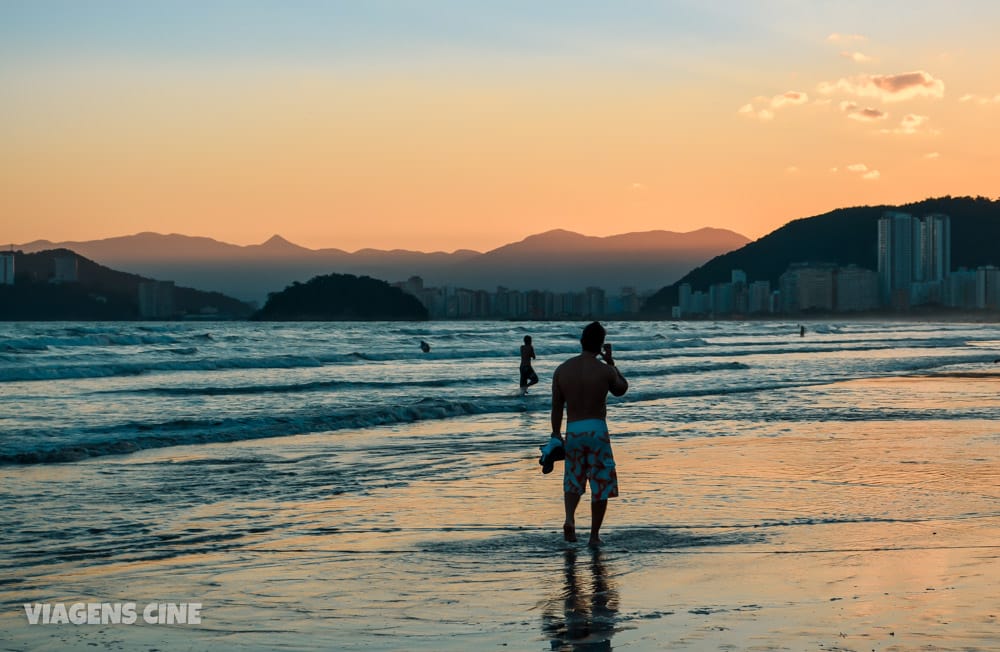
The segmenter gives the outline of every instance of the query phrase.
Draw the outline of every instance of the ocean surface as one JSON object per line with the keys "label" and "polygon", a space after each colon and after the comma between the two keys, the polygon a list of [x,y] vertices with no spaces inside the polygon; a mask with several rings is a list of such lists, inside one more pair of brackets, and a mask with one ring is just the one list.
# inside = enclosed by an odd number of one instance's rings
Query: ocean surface
{"label": "ocean surface", "polygon": [[[556,364],[579,351],[578,323],[440,323],[260,324],[228,323],[26,323],[0,324],[0,463],[17,464],[64,462],[163,446],[233,441],[296,434],[345,431],[478,414],[514,414],[547,409],[547,383]],[[680,413],[668,399],[703,397],[712,404],[725,397],[753,394],[753,400],[719,405],[752,409],[764,418],[788,420],[811,418],[810,406],[788,405],[781,390],[851,379],[918,373],[963,373],[1000,358],[1000,326],[864,323],[812,325],[802,338],[795,323],[690,323],[630,322],[610,325],[610,338],[634,386],[614,420],[698,422],[700,414]],[[525,334],[532,334],[538,356],[536,369],[543,381],[526,400],[516,397],[518,349]],[[829,418],[900,418],[896,410],[883,415],[853,404]],[[428,355],[418,349],[421,339],[432,344]],[[688,402],[702,412],[705,401]]]}
{"label": "ocean surface", "polygon": [[[578,649],[567,599],[578,597],[560,570],[554,594],[538,581],[539,569],[556,554],[563,569],[560,472],[542,477],[535,459],[548,434],[549,384],[555,366],[578,351],[582,323],[447,322],[413,323],[0,323],[0,603],[8,617],[22,602],[67,599],[199,599],[210,627],[185,643],[267,649],[282,633],[310,631],[317,647],[400,649],[499,645],[518,630],[540,649]],[[640,640],[624,634],[673,613],[612,585],[665,552],[726,550],[769,554],[782,546],[814,550],[825,526],[841,526],[840,542],[866,550],[876,545],[870,524],[893,529],[896,544],[908,546],[921,531],[960,528],[962,545],[991,546],[1000,514],[998,485],[1000,325],[993,324],[807,321],[803,338],[795,322],[610,322],[605,326],[631,390],[619,400],[609,396],[609,422],[622,476],[622,497],[608,509],[608,559],[588,561],[587,572],[613,586],[594,589],[585,639]],[[525,334],[533,336],[540,384],[518,397],[518,349]],[[989,640],[970,635],[968,650]],[[578,527],[590,522],[583,502]],[[490,621],[474,615],[500,610]]]}

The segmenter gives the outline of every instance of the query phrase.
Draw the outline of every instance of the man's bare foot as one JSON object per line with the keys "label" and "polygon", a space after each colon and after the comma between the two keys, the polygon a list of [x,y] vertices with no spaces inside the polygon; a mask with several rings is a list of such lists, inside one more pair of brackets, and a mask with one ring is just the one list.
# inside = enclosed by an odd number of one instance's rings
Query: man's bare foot
{"label": "man's bare foot", "polygon": [[603,540],[599,538],[593,538],[593,537],[589,539],[587,546],[594,548],[599,547],[604,544]]}
{"label": "man's bare foot", "polygon": [[571,524],[564,524],[563,529],[564,536],[564,540],[568,542],[576,542],[577,538],[575,534],[575,526]]}

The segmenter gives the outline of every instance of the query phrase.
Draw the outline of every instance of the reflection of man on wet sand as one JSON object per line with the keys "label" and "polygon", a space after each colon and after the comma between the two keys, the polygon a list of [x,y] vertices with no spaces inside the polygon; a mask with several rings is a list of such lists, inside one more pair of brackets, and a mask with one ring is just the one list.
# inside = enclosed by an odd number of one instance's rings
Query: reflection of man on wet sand
{"label": "reflection of man on wet sand", "polygon": [[571,549],[565,552],[565,583],[559,597],[551,600],[543,616],[543,632],[550,637],[553,650],[595,651],[612,650],[611,641],[617,621],[619,596],[610,578],[600,550],[593,550],[590,567],[592,577],[589,588],[585,582],[586,578],[580,577],[577,571],[577,552]]}
{"label": "reflection of man on wet sand", "polygon": [[576,542],[575,525],[575,511],[589,481],[591,491],[591,505],[592,519],[589,545],[600,545],[599,531],[606,513],[607,499],[618,495],[617,476],[606,421],[606,397],[609,392],[616,396],[625,395],[629,384],[614,364],[611,344],[604,344],[605,330],[597,321],[584,328],[581,338],[582,353],[559,366],[553,375],[551,420],[553,437],[560,437],[564,406],[567,414],[565,445],[564,497],[565,505],[564,539]]}

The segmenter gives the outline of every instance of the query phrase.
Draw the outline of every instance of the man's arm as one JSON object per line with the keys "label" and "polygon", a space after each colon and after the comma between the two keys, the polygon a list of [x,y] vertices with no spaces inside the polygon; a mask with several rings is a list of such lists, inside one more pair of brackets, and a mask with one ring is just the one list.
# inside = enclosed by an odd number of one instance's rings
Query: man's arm
{"label": "man's arm", "polygon": [[552,403],[551,414],[552,436],[561,438],[561,431],[564,409],[566,401],[559,385],[559,371],[558,367],[553,375],[552,388]]}
{"label": "man's arm", "polygon": [[607,364],[611,367],[612,373],[612,378],[610,382],[610,390],[611,394],[617,397],[623,396],[627,391],[629,386],[628,382],[614,364],[612,361]]}
{"label": "man's arm", "polygon": [[617,397],[624,395],[628,389],[628,382],[617,368],[613,357],[611,344],[605,344],[602,356],[607,364],[611,369],[609,384],[609,390],[611,394]]}

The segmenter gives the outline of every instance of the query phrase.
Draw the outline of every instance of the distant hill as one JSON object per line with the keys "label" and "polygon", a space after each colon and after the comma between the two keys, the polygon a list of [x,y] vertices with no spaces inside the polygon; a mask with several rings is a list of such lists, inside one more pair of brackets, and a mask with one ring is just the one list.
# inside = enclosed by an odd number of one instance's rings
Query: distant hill
{"label": "distant hill", "polygon": [[711,284],[730,281],[732,269],[740,269],[746,272],[748,281],[767,280],[775,287],[782,273],[794,262],[828,262],[843,265],[853,264],[872,270],[877,269],[877,222],[885,211],[896,210],[920,216],[932,213],[942,213],[950,216],[952,239],[952,268],[958,268],[1000,263],[1000,202],[981,197],[955,197],[945,196],[897,206],[867,206],[838,209],[822,215],[795,220],[767,235],[736,250],[713,258],[662,289],[648,299],[642,310],[648,315],[665,314],[677,303],[678,286],[688,282],[694,290],[706,290]]}
{"label": "distant hill", "polygon": [[693,232],[681,233],[660,230],[601,237],[587,236],[564,230],[555,230],[531,236],[519,242],[503,246],[455,265],[452,272],[462,281],[454,283],[473,289],[494,289],[498,284],[514,289],[547,289],[557,291],[577,291],[589,286],[601,287],[616,294],[622,286],[631,286],[641,291],[654,289],[718,254],[738,248],[749,241],[745,236],[723,229],[704,228]]}
{"label": "distant hill", "polygon": [[[351,253],[338,249],[307,249],[276,236],[259,245],[239,246],[201,237],[147,233],[95,241],[59,244],[113,267],[198,288],[217,290],[246,300],[263,301],[267,294],[295,281],[333,272],[363,275],[394,282],[419,274],[428,286],[448,285],[493,291],[499,284],[514,289],[581,290],[587,286],[597,286],[616,292],[621,286],[632,286],[641,291],[656,289],[716,255],[743,246],[749,239],[730,231],[708,228],[684,234],[658,230],[599,238],[561,230],[547,232],[483,253],[463,249],[449,253],[364,249]],[[45,240],[19,245],[26,251],[54,248],[55,244]]]}
{"label": "distant hill", "polygon": [[270,295],[266,304],[254,317],[266,321],[340,321],[363,320],[426,320],[428,316],[427,310],[416,298],[385,282],[364,276],[358,277],[351,275],[333,274],[315,277],[305,283],[296,282],[281,291]]}
{"label": "distant hill", "polygon": [[[138,287],[141,282],[152,280],[141,276],[117,271],[101,265],[68,249],[59,248],[32,253],[15,252],[15,285],[0,285],[0,320],[113,320],[138,318]],[[178,315],[213,316],[220,318],[247,318],[253,309],[245,303],[216,292],[206,292],[184,287],[174,287],[174,306]],[[57,283],[52,282],[57,259],[76,259],[76,281]]]}

